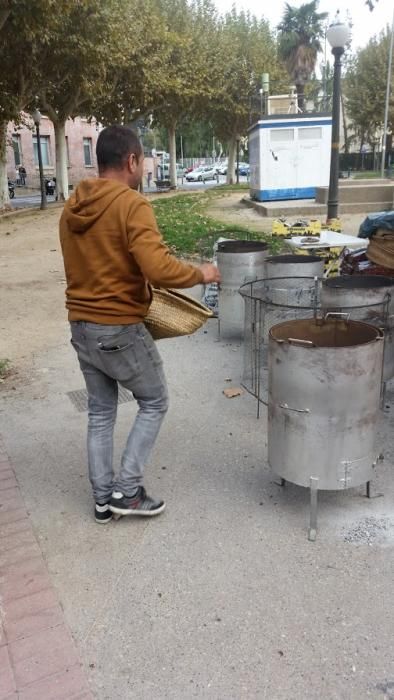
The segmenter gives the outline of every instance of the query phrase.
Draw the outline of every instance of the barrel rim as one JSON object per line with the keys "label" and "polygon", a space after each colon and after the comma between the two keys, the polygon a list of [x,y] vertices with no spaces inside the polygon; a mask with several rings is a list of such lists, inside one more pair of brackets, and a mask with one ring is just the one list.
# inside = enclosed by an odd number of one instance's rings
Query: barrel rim
{"label": "barrel rim", "polygon": [[322,350],[339,351],[351,348],[363,347],[374,343],[378,340],[383,339],[383,332],[377,327],[362,321],[358,321],[354,320],[318,317],[314,319],[293,319],[282,322],[271,327],[268,334],[270,340],[278,345],[285,343],[289,346],[298,347],[291,343],[289,337],[287,340],[283,338],[275,338],[274,331],[284,326],[296,325],[300,323],[305,323],[319,325],[329,324],[335,328],[339,324],[345,324],[351,328],[362,328],[368,331],[369,338],[362,342],[350,343],[343,345],[334,346],[330,345],[313,345],[309,346],[305,345],[299,346],[304,350]]}
{"label": "barrel rim", "polygon": [[268,250],[269,246],[267,242],[261,241],[246,240],[238,239],[240,240],[233,240],[222,241],[217,244],[217,253],[232,254],[239,254],[243,252],[245,253],[262,252]]}
{"label": "barrel rim", "polygon": [[350,290],[363,289],[367,290],[370,289],[377,289],[394,286],[394,277],[392,278],[387,276],[371,275],[344,275],[342,276],[334,277],[323,280],[323,287],[326,287],[330,289]]}
{"label": "barrel rim", "polygon": [[308,263],[318,262],[324,265],[324,258],[316,255],[308,255],[286,254],[282,254],[284,255],[271,256],[266,259],[266,263],[275,264],[295,264],[299,263],[303,264]]}
{"label": "barrel rim", "polygon": [[[247,281],[239,287],[238,292],[244,300],[248,299],[255,302],[259,302],[265,306],[299,311],[303,310],[316,312],[321,311],[325,312],[341,310],[345,313],[350,313],[355,310],[360,310],[364,309],[385,311],[387,303],[386,297],[381,300],[366,304],[354,304],[350,305],[330,303],[323,305],[320,299],[317,303],[308,305],[296,305],[280,303],[265,299],[261,296],[253,295],[253,290],[256,285],[283,280],[294,280],[298,283],[302,280],[314,281],[319,285],[325,279],[315,276],[284,277],[270,277]],[[274,291],[289,291],[290,287],[276,287]]]}

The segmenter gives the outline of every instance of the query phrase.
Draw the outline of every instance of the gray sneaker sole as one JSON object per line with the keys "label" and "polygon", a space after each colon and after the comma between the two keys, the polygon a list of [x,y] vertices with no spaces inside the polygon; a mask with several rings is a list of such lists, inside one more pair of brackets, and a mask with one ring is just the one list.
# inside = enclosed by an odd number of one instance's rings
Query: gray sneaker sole
{"label": "gray sneaker sole", "polygon": [[95,522],[102,525],[108,524],[112,519],[112,514],[111,512],[111,516],[105,519],[106,520],[101,520],[97,518],[95,518]]}
{"label": "gray sneaker sole", "polygon": [[164,502],[160,507],[154,510],[150,510],[127,509],[118,507],[110,505],[109,507],[112,513],[123,516],[127,516],[131,515],[132,516],[153,517],[160,514],[165,510],[166,505]]}

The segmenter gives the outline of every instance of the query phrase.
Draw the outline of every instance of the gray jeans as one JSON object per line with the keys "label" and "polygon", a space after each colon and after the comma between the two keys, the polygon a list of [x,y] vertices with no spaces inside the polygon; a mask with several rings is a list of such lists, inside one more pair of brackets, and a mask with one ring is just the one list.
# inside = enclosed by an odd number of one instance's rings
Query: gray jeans
{"label": "gray jeans", "polygon": [[[132,496],[143,480],[143,472],[168,407],[168,392],[161,359],[153,339],[143,324],[119,325],[103,325],[77,321],[70,323],[72,336],[71,342],[77,352],[80,366],[84,376],[88,394],[88,456],[89,474],[95,500],[99,503],[107,502],[115,489],[128,496]],[[123,454],[118,478],[114,482],[113,461],[113,435],[117,412],[118,382],[132,392],[140,407],[128,437]]]}

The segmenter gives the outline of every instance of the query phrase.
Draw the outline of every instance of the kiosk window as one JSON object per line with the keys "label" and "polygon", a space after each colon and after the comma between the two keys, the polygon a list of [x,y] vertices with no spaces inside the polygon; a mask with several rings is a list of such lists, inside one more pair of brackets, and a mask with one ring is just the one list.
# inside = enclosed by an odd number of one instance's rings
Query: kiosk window
{"label": "kiosk window", "polygon": [[294,129],[271,129],[270,134],[271,142],[283,142],[294,141]]}
{"label": "kiosk window", "polygon": [[309,139],[320,140],[322,137],[322,131],[321,127],[307,127],[305,128],[300,128],[299,131],[299,139],[302,140],[311,140]]}

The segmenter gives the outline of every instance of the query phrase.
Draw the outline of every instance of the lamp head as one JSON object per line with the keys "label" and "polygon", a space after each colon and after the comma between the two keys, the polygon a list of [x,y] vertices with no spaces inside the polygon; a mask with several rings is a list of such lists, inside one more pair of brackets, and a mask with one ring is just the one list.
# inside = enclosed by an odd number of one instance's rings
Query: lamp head
{"label": "lamp head", "polygon": [[35,125],[39,125],[41,120],[41,115],[40,111],[36,108],[31,114],[33,120]]}
{"label": "lamp head", "polygon": [[334,20],[330,25],[327,30],[326,36],[329,43],[333,49],[344,49],[346,45],[349,41],[351,37],[351,32],[349,26],[341,21],[338,12]]}

